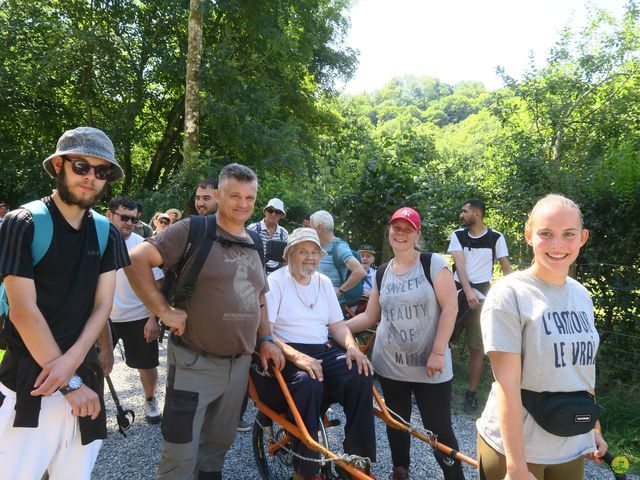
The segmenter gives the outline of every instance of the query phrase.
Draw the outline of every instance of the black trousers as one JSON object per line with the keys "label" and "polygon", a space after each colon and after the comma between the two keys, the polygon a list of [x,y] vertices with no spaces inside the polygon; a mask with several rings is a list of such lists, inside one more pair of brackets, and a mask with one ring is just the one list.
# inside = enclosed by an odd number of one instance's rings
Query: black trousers
{"label": "black trousers", "polygon": [[[452,393],[452,381],[435,384],[398,381],[378,376],[380,382],[386,405],[406,421],[410,421],[412,406],[411,398],[413,393],[421,415],[423,426],[438,435],[438,441],[454,449],[458,450],[458,444],[452,427],[450,406]],[[392,456],[393,466],[409,468],[410,464],[410,434],[387,426],[387,434]],[[455,460],[452,466],[447,466],[440,456],[436,455],[436,459],[442,469],[446,480],[463,480],[464,476],[460,461]]]}

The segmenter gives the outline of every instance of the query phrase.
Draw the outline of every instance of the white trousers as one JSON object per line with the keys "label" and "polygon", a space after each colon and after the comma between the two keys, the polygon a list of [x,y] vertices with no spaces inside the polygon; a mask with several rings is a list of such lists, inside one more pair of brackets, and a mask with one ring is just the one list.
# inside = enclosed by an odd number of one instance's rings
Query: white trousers
{"label": "white trousers", "polygon": [[50,480],[82,480],[89,479],[103,440],[96,440],[88,445],[82,446],[78,418],[71,415],[71,407],[59,391],[48,397],[42,397],[38,428],[13,428],[15,410],[16,394],[0,382],[0,391],[5,397],[0,410],[0,478],[20,480],[41,480],[46,471]]}

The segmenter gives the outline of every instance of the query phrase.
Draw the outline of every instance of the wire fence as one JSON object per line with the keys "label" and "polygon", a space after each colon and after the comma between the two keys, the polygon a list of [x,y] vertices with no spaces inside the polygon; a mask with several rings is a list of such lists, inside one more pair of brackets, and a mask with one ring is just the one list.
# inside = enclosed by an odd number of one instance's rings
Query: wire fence
{"label": "wire fence", "polygon": [[610,263],[590,263],[576,265],[575,276],[590,292],[593,298],[596,324],[600,335],[601,343],[598,358],[598,369],[601,373],[623,381],[630,385],[637,385],[640,381],[640,267],[636,265],[622,265]]}

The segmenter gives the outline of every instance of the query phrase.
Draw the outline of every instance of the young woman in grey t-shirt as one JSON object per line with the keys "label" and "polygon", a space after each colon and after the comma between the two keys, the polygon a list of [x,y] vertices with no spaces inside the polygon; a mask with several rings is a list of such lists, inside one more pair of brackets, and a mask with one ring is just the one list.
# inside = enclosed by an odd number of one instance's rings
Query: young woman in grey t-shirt
{"label": "young woman in grey t-shirt", "polygon": [[583,228],[581,211],[574,202],[559,195],[547,195],[534,206],[525,230],[525,240],[533,248],[534,263],[525,271],[512,274],[498,282],[489,293],[482,311],[481,324],[485,349],[489,356],[495,380],[485,408],[478,422],[478,458],[480,478],[490,480],[581,480],[584,476],[583,455],[597,461],[606,453],[607,447],[597,422],[593,431],[568,437],[557,436],[544,430],[522,406],[521,388],[536,392],[595,391],[595,360],[599,339],[593,320],[593,305],[586,289],[568,276],[569,268],[588,238],[588,231]]}
{"label": "young woman in grey t-shirt", "polygon": [[[442,256],[432,253],[429,272],[425,272],[420,253],[415,247],[420,239],[421,220],[416,210],[406,207],[396,211],[390,220],[389,241],[395,256],[385,268],[379,291],[376,284],[372,290],[366,311],[346,322],[353,332],[363,331],[379,322],[372,357],[372,363],[380,381],[386,405],[407,421],[411,418],[411,399],[413,394],[421,414],[424,427],[436,433],[441,442],[457,450],[458,446],[451,424],[452,364],[448,343],[453,330],[457,311],[456,291],[451,272]],[[387,432],[393,463],[392,480],[402,480],[409,478],[410,455],[410,438],[408,433],[388,427]],[[462,468],[458,459],[450,466],[437,456],[446,480],[464,480]]]}

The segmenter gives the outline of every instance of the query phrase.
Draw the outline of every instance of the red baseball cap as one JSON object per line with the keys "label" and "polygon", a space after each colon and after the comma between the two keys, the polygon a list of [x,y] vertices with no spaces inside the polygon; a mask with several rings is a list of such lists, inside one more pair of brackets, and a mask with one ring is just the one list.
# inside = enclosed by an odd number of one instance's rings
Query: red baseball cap
{"label": "red baseball cap", "polygon": [[416,230],[420,230],[421,226],[421,220],[419,214],[413,209],[409,207],[403,207],[395,211],[388,223],[390,224],[397,220],[405,220],[409,222]]}

